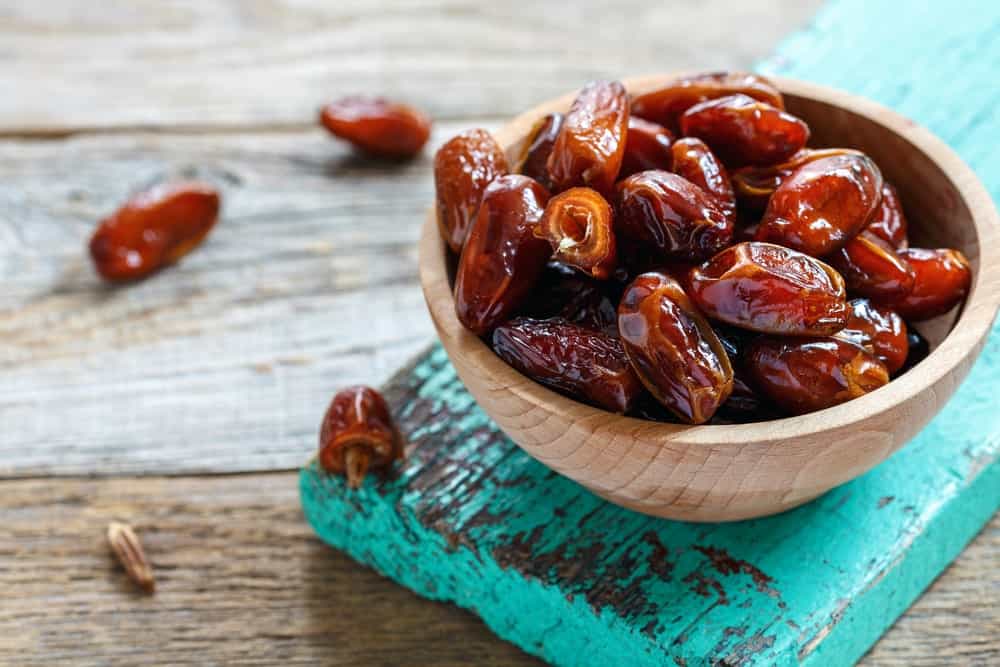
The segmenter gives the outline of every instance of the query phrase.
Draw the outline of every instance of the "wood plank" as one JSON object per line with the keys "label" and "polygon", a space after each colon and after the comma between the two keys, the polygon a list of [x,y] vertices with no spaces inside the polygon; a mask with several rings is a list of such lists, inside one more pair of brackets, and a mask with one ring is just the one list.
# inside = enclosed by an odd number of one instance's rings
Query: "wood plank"
{"label": "wood plank", "polygon": [[416,103],[436,117],[510,116],[593,78],[685,68],[710,69],[744,67],[765,55],[779,38],[804,23],[822,1],[775,0],[762,12],[759,6],[723,0],[663,5],[635,0],[610,5],[592,0],[574,2],[571,9],[552,3],[486,3],[475,0],[341,0],[227,0],[218,2],[137,0],[104,2],[99,9],[70,0],[29,3],[7,0],[0,5],[0,132],[23,134],[61,134],[80,130],[131,127],[250,127],[312,124],[317,105],[328,97],[360,92],[382,92]]}
{"label": "wood plank", "polygon": [[[426,208],[432,204],[431,149],[413,163],[392,167],[362,160],[317,130],[284,133],[91,135],[58,141],[0,141],[0,278],[4,286],[0,300],[0,423],[18,426],[0,429],[0,476],[254,470],[298,467],[314,448],[319,421],[333,390],[351,382],[379,384],[433,338],[417,279],[415,242]],[[179,264],[140,284],[116,289],[103,286],[92,270],[84,247],[97,219],[113,210],[131,191],[170,176],[197,176],[218,184],[224,194],[224,216],[206,243]],[[436,145],[464,127],[494,123],[487,118],[440,124],[432,140]]]}
{"label": "wood plank", "polygon": [[[0,588],[5,592],[0,611],[0,663],[25,665],[78,664],[206,664],[443,665],[529,666],[541,663],[493,636],[477,618],[452,606],[428,602],[320,544],[301,518],[293,473],[192,478],[92,479],[40,479],[5,482],[0,497]],[[995,604],[999,580],[995,564],[1000,545],[1000,520],[998,516],[931,589],[874,648],[862,665],[933,667],[942,664],[989,664],[1000,655],[1000,613]],[[114,518],[132,522],[142,539],[158,575],[158,592],[152,599],[136,592],[111,557],[103,540],[106,523]]]}
{"label": "wood plank", "polygon": [[[0,586],[4,592],[0,613],[0,663],[25,665],[78,664],[309,664],[342,665],[377,664],[501,665],[526,664],[518,648],[502,643],[466,612],[444,605],[431,605],[321,545],[301,519],[293,473],[205,478],[118,480],[34,480],[5,483],[0,503],[4,524],[0,531]],[[153,598],[137,592],[110,555],[103,536],[108,521],[118,518],[133,523],[153,564],[158,586]]]}
{"label": "wood plank", "polygon": [[679,664],[805,665],[852,665],[937,576],[1000,507],[1000,415],[995,411],[994,389],[1000,370],[1000,323],[966,381],[931,423],[899,452],[873,470],[799,508],[770,518],[722,524],[690,524],[640,515],[608,503],[532,459],[507,438],[471,398],[439,345],[383,389],[408,443],[406,461],[385,477],[368,479],[359,492],[349,493],[342,477],[324,474],[314,462],[301,471],[301,495],[306,518],[324,541],[430,599],[453,601],[478,613],[498,635],[555,664],[578,667],[624,664],[653,667],[669,657]]}

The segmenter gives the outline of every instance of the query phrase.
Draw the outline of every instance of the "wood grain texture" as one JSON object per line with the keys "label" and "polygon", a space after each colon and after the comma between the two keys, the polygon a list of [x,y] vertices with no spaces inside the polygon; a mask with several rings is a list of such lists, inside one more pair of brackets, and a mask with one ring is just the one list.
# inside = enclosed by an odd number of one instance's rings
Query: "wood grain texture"
{"label": "wood grain texture", "polygon": [[118,0],[102,4],[100,11],[74,0],[29,3],[7,0],[0,4],[0,94],[1,132],[56,134],[89,129],[156,126],[249,127],[311,124],[319,104],[328,97],[359,92],[384,92],[417,104],[437,118],[508,117],[587,79],[687,67],[715,69],[746,66],[767,54],[778,39],[804,23],[821,1],[770,0],[752,5],[724,0],[663,4],[629,0],[610,6],[595,0],[574,1],[572,8],[551,3],[460,0],[342,0],[334,2],[292,0],[156,1]]}
{"label": "wood grain texture", "polygon": [[[301,517],[294,473],[218,477],[7,481],[0,496],[0,587],[5,593],[0,609],[0,664],[39,665],[239,664],[452,666],[527,667],[542,663],[497,638],[474,616],[450,605],[429,603],[320,543]],[[996,599],[1000,588],[995,555],[1000,549],[1000,520],[998,516],[860,664],[873,667],[937,667],[942,664],[987,665],[1000,653]],[[137,593],[109,553],[103,537],[108,520],[125,519],[135,526],[155,568],[159,588],[152,598]]]}
{"label": "wood grain texture", "polygon": [[[850,402],[812,414],[754,424],[689,426],[638,420],[586,405],[535,383],[498,358],[486,343],[459,323],[435,211],[430,211],[421,239],[420,276],[435,328],[460,378],[483,410],[532,457],[612,502],[651,515],[685,521],[729,521],[766,516],[796,507],[872,468],[908,442],[946,404],[980,352],[1000,306],[1000,218],[984,186],[950,148],[911,121],[869,101],[836,90],[790,79],[773,79],[784,94],[787,108],[810,124],[813,147],[842,146],[862,150],[876,161],[908,207],[911,238],[917,246],[958,248],[969,258],[974,270],[973,287],[957,318],[953,312],[918,325],[934,348],[927,359],[889,385]],[[495,136],[511,157],[518,155],[538,117],[566,110],[576,94],[570,93],[524,113],[498,130]],[[670,83],[675,75],[624,80],[631,94],[640,94]]]}
{"label": "wood grain texture", "polygon": [[[576,3],[569,17],[538,3],[481,9],[477,2],[328,2],[261,0],[188,3],[0,0],[0,135],[59,136],[92,128],[114,135],[51,143],[29,168],[17,155],[40,147],[24,142],[0,142],[0,272],[5,282],[0,329],[0,393],[0,464],[3,475],[255,469],[269,465],[294,467],[309,450],[327,392],[344,378],[386,378],[396,362],[368,347],[335,349],[317,342],[323,334],[288,323],[280,297],[256,307],[268,294],[239,288],[286,252],[308,256],[307,248],[340,253],[343,237],[371,246],[367,228],[386,218],[406,227],[412,243],[429,189],[429,173],[407,176],[408,190],[379,167],[354,160],[340,147],[309,136],[310,149],[293,141],[279,157],[246,145],[232,155],[271,170],[267,238],[274,252],[241,238],[253,263],[234,258],[227,277],[208,271],[199,296],[184,282],[222,238],[218,233],[184,264],[121,296],[92,289],[89,271],[76,252],[95,217],[111,210],[142,178],[107,161],[130,161],[147,143],[168,156],[171,144],[195,151],[205,135],[212,144],[220,133],[245,132],[265,144],[309,128],[317,101],[346,91],[376,90],[422,103],[463,128],[508,116],[597,74],[619,75],[684,67],[745,67],[820,2],[625,4],[624,8],[649,6],[638,31],[626,12],[609,15],[602,3]],[[291,474],[145,480],[5,480],[0,495],[0,664],[160,664],[165,661],[192,664],[539,664],[491,635],[471,614],[423,600],[321,546],[301,520]],[[779,69],[825,61],[832,82],[882,100],[929,124],[979,170],[993,157],[990,115],[970,106],[954,117],[948,104],[920,105],[920,89],[899,73],[915,71],[943,98],[969,95],[984,78],[955,76],[977,61],[988,67],[981,27],[991,25],[984,3],[965,12],[943,6],[970,24],[966,37],[951,37],[939,16],[893,12],[893,3],[869,4],[856,13],[870,23],[845,30],[842,14],[859,8],[842,1],[780,57]],[[875,648],[868,665],[939,665],[943,656],[961,664],[993,664],[1000,653],[995,571],[1000,532],[996,521]],[[175,605],[134,597],[107,554],[101,536],[109,515],[136,521],[166,582],[184,582]],[[314,150],[319,160],[302,168],[310,184],[319,166],[350,183],[335,211],[316,208],[312,222],[292,221],[310,240],[281,235],[280,221],[299,195],[297,155]],[[247,362],[264,377],[222,372],[238,384],[215,380],[214,359],[236,354],[223,334],[200,346],[198,318],[185,315],[186,298],[211,299],[233,335],[245,341],[256,327],[274,340],[251,344]],[[343,272],[337,257],[321,267],[343,278],[352,316],[378,314],[366,304],[386,289],[367,290],[368,263]],[[17,338],[40,341],[34,350],[6,347],[17,316],[31,318],[38,301],[45,314],[31,323],[50,334],[18,332]],[[413,251],[392,255],[412,295],[394,305],[419,312]],[[320,390],[299,349],[320,349],[327,384]],[[179,150],[149,173],[201,167]],[[67,227],[54,231],[62,257],[47,261],[48,215]],[[116,298],[126,303],[111,320],[92,318],[91,309]],[[149,517],[176,518],[175,529],[145,533]],[[79,181],[83,192],[104,193],[95,204],[78,204],[71,192]],[[628,34],[606,50],[593,48],[605,30]],[[457,25],[472,29],[469,37],[451,40],[444,29]],[[375,339],[395,326],[390,317],[369,328]],[[99,389],[125,409],[100,408]],[[29,199],[17,196],[25,175],[34,181]],[[327,216],[342,223],[328,237],[320,222]],[[110,345],[134,348],[121,365]],[[280,445],[253,451],[269,432]],[[296,310],[318,318],[304,294]],[[61,327],[71,329],[78,340],[56,342]],[[688,23],[696,16],[713,19],[703,31]],[[871,44],[885,46],[880,60],[867,57]],[[47,181],[46,170],[59,163],[59,181]],[[412,209],[393,209],[395,196],[413,203]],[[68,194],[46,208],[54,187]],[[139,126],[159,129],[158,136],[133,133]],[[105,428],[78,420],[87,416],[106,420]],[[51,345],[72,356],[46,358]],[[906,49],[885,31],[918,44]],[[168,306],[145,312],[147,298]],[[266,391],[269,401],[250,402],[257,391]],[[421,325],[404,317],[404,333]],[[192,134],[164,134],[182,126]],[[183,437],[156,432],[162,425]],[[986,182],[996,197],[999,180]]]}
{"label": "wood grain texture", "polygon": [[[0,585],[5,593],[0,609],[0,665],[96,664],[140,665],[312,664],[335,665],[499,665],[526,664],[518,648],[500,642],[466,612],[444,605],[431,605],[320,544],[302,520],[293,473],[202,478],[154,478],[96,481],[68,480],[31,480],[5,483],[0,499]],[[153,597],[138,592],[111,555],[103,536],[108,522],[119,518],[133,524],[156,571],[157,591]]]}
{"label": "wood grain texture", "polygon": [[[0,423],[18,426],[0,429],[0,476],[254,470],[296,467],[314,449],[319,420],[333,390],[348,383],[379,383],[426,344],[433,334],[416,278],[416,240],[425,205],[433,191],[429,168],[433,146],[416,162],[395,166],[363,161],[318,130],[229,134],[135,134],[80,136],[60,141],[0,141],[0,281],[0,374]],[[100,284],[84,248],[98,218],[111,212],[132,191],[173,176],[196,176],[218,184],[224,197],[222,219],[205,244],[179,264],[142,283],[117,289]],[[491,124],[487,118],[439,124],[432,142],[436,144],[470,124]]]}
{"label": "wood grain texture", "polygon": [[994,386],[1000,367],[1000,325],[971,374],[942,412],[900,453],[864,475],[795,510],[764,519],[721,524],[700,524],[657,520],[607,503],[526,455],[475,402],[440,346],[402,371],[383,390],[408,443],[406,460],[387,475],[367,480],[359,492],[349,492],[342,477],[325,474],[313,463],[302,470],[300,485],[305,516],[323,540],[426,597],[451,601],[475,611],[501,636],[557,665],[584,667],[623,664],[653,667],[667,657],[687,664],[798,665],[836,666],[853,664],[963,548],[1000,505],[1000,416],[994,408]]}

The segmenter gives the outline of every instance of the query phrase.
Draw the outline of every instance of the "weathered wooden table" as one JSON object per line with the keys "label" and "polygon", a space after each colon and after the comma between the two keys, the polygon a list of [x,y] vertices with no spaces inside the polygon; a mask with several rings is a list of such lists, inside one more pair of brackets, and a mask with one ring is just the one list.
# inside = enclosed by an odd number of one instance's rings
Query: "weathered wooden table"
{"label": "weathered wooden table", "polygon": [[[66,2],[0,4],[0,366],[0,664],[119,663],[532,664],[536,661],[491,635],[472,615],[448,606],[424,601],[320,544],[301,519],[294,469],[311,454],[320,416],[333,389],[351,382],[379,383],[433,337],[416,282],[414,241],[431,193],[429,157],[393,169],[363,161],[313,127],[318,102],[345,92],[384,92],[422,105],[437,118],[435,144],[469,126],[493,126],[525,107],[597,76],[686,68],[746,67],[766,55],[785,33],[805,24],[818,3],[776,2],[766,14],[729,0],[676,7],[622,2],[610,15],[596,3],[580,3],[571,16],[539,3],[489,8],[473,2],[233,2],[89,4]],[[226,193],[224,218],[208,243],[177,267],[127,290],[107,289],[94,277],[82,248],[96,220],[134,189],[172,175],[195,175],[218,183]],[[987,663],[1000,660],[997,565],[1000,558],[1000,521],[996,517],[964,554],[867,656],[871,664]],[[102,531],[111,518],[132,522],[142,535],[161,582],[155,598],[136,594],[107,554]]]}

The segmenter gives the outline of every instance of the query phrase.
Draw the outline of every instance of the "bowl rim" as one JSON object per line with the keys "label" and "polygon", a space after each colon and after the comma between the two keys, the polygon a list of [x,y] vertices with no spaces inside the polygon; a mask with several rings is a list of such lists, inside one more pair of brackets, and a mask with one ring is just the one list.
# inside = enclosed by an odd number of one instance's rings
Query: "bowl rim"
{"label": "bowl rim", "polygon": [[[438,231],[436,206],[428,211],[419,242],[419,275],[424,294],[435,327],[448,348],[452,347],[520,399],[573,422],[586,421],[606,426],[613,423],[638,438],[664,440],[680,445],[703,445],[739,447],[815,435],[857,424],[911,400],[979,351],[991,329],[1000,304],[1000,217],[989,193],[968,165],[946,144],[926,128],[874,101],[826,86],[779,76],[766,76],[784,94],[813,99],[866,117],[900,136],[937,165],[961,197],[971,214],[979,252],[978,269],[959,317],[943,341],[918,366],[874,392],[842,404],[811,413],[769,421],[726,425],[694,425],[661,423],[617,414],[582,403],[545,387],[503,362],[481,339],[464,328],[455,316],[454,300],[447,273],[445,245]],[[505,151],[524,138],[536,119],[547,113],[565,110],[577,94],[575,90],[531,108],[492,133]],[[649,91],[689,72],[683,71],[627,78],[622,81],[631,94]]]}

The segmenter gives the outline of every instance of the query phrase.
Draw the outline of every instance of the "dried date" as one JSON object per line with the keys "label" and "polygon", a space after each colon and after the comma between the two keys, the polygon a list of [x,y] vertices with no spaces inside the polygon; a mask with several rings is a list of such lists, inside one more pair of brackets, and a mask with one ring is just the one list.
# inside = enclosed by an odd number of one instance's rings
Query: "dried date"
{"label": "dried date", "polygon": [[753,382],[772,402],[791,414],[803,414],[827,408],[861,396],[887,384],[889,380],[889,372],[874,354],[849,341],[837,338],[763,337],[754,340],[748,351],[746,365]]}
{"label": "dried date", "polygon": [[896,250],[902,250],[908,248],[908,240],[907,236],[908,224],[903,208],[896,189],[889,183],[883,182],[880,204],[864,229],[887,243]]}
{"label": "dried date", "polygon": [[618,309],[619,332],[627,355],[639,378],[656,399],[686,423],[700,424],[710,419],[732,391],[733,370],[725,350],[712,328],[691,302],[678,282],[664,274],[652,272],[640,275],[626,288]]}
{"label": "dried date", "polygon": [[477,335],[485,334],[510,316],[526,299],[544,269],[551,254],[549,243],[535,236],[533,231],[541,217],[549,196],[544,188],[534,180],[522,175],[499,176],[486,188],[479,211],[459,260],[455,283],[455,304],[457,317],[465,327]]}
{"label": "dried date", "polygon": [[705,141],[726,165],[734,168],[746,165],[767,165],[783,162],[804,147],[809,137],[809,128],[803,121],[780,109],[745,95],[733,95],[699,103],[686,111],[681,118],[682,135],[697,137]]}
{"label": "dried date", "polygon": [[441,235],[454,253],[460,253],[480,205],[486,187],[497,177],[508,173],[508,166],[504,152],[488,132],[480,129],[473,129],[462,133],[451,139],[438,150],[434,162],[434,174],[438,222]]}
{"label": "dried date", "polygon": [[905,363],[909,350],[907,326],[897,312],[875,305],[869,299],[860,298],[849,301],[850,313],[845,327],[834,336],[855,343],[873,352],[886,367],[890,374],[897,372]]}
{"label": "dried date", "polygon": [[642,385],[630,366],[620,341],[615,337],[562,320],[541,320],[519,317],[498,326],[492,334],[493,349],[507,363],[520,372],[538,382],[586,403],[617,413],[629,411],[643,391]]}
{"label": "dried date", "polygon": [[736,200],[727,170],[704,142],[697,138],[687,137],[676,141],[671,148],[672,156],[672,171],[696,185],[706,192],[715,197],[729,218],[736,221]]}
{"label": "dried date", "polygon": [[772,195],[758,231],[757,240],[781,244],[816,257],[826,256],[841,248],[863,228],[879,205],[883,181],[879,168],[865,155],[838,155],[808,162],[787,177]]}
{"label": "dried date", "polygon": [[590,187],[605,195],[611,192],[619,173],[624,153],[629,115],[629,97],[621,82],[595,81],[584,87],[572,104],[556,137],[547,165],[554,192],[577,186]]}
{"label": "dried date", "polygon": [[393,102],[382,98],[353,96],[344,98],[323,107],[320,112],[320,123],[332,134],[349,142],[361,150],[375,156],[399,159],[412,157],[419,153],[430,137],[431,121],[427,116],[412,106]]}
{"label": "dried date", "polygon": [[763,166],[746,166],[734,171],[731,178],[733,187],[740,205],[750,210],[764,212],[770,197],[786,178],[804,164],[823,158],[841,155],[863,155],[860,151],[840,148],[818,149],[803,148],[786,161],[778,164]]}
{"label": "dried date", "polygon": [[609,278],[614,270],[617,258],[615,237],[612,225],[612,209],[602,195],[590,188],[577,187],[565,191],[551,198],[548,203],[536,231],[536,235],[547,240],[553,249],[553,259],[578,269],[584,273],[601,280]]}
{"label": "dried date", "polygon": [[667,169],[671,168],[672,158],[671,149],[674,138],[670,131],[661,125],[635,117],[630,117],[628,121],[628,128],[623,159],[618,178],[620,179],[642,171],[657,169]]}
{"label": "dried date", "polygon": [[403,439],[392,418],[388,406],[380,393],[367,386],[353,386],[342,390],[334,396],[322,422],[319,439],[319,463],[326,472],[346,475],[348,484],[352,488],[359,488],[368,469],[385,467],[403,456]]}
{"label": "dried date", "polygon": [[681,115],[691,107],[703,101],[736,94],[743,94],[781,109],[785,108],[782,95],[772,83],[764,78],[753,74],[738,72],[716,72],[679,78],[663,87],[638,96],[633,100],[632,111],[635,116],[661,124],[674,131],[678,130]]}
{"label": "dried date", "polygon": [[563,123],[564,115],[559,113],[548,114],[537,121],[528,138],[515,172],[531,177],[548,189],[552,190],[552,182],[549,175],[547,163],[555,142]]}
{"label": "dried date", "polygon": [[190,182],[160,185],[132,197],[113,214],[100,222],[89,243],[89,249],[96,270],[105,280],[118,283],[142,279],[164,267],[176,262],[200,244],[217,222],[220,206],[220,195],[214,187],[203,183]]}
{"label": "dried date", "polygon": [[616,229],[622,236],[655,252],[662,259],[699,260],[710,256],[731,242],[734,222],[716,199],[683,177],[664,171],[645,171],[626,178],[618,184],[615,209],[616,215]]}
{"label": "dried date", "polygon": [[915,274],[908,262],[901,257],[886,243],[866,230],[851,239],[844,247],[827,258],[831,265],[841,273],[850,292],[859,296],[890,300],[903,297],[913,289]]}
{"label": "dried date", "polygon": [[929,319],[948,312],[962,301],[968,293],[971,283],[971,267],[967,259],[960,251],[952,249],[935,249],[909,248],[897,252],[911,266],[916,277],[912,289],[904,296],[893,299],[880,299],[880,303],[887,305],[897,311],[906,320],[919,321]]}
{"label": "dried date", "polygon": [[712,318],[749,330],[784,335],[830,335],[843,327],[848,317],[844,283],[839,274],[823,262],[785,247],[749,241],[729,247],[704,264],[692,270],[689,276],[691,297],[702,311]]}

